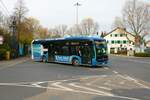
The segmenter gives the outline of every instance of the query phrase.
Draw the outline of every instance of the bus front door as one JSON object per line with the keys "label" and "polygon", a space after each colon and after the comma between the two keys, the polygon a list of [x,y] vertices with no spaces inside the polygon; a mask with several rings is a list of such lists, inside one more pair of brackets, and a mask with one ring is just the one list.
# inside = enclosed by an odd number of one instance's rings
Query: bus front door
{"label": "bus front door", "polygon": [[55,60],[55,51],[53,47],[54,46],[50,46],[48,50],[48,61],[50,62],[54,62]]}
{"label": "bus front door", "polygon": [[86,46],[82,46],[81,53],[82,64],[91,64],[91,56],[90,47]]}

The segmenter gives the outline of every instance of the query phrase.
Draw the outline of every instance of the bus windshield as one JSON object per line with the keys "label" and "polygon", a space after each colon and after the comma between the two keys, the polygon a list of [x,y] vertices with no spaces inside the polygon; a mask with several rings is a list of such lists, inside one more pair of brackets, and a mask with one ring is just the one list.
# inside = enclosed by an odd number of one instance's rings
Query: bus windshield
{"label": "bus windshield", "polygon": [[95,41],[96,49],[96,54],[99,55],[103,55],[107,54],[107,46],[106,41]]}

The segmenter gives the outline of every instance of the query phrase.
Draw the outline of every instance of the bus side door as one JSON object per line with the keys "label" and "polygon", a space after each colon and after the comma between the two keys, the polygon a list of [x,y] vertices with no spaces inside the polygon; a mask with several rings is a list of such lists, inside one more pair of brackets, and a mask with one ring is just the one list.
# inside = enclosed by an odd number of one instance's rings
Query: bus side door
{"label": "bus side door", "polygon": [[48,49],[48,61],[53,62],[55,61],[55,49],[53,45],[51,44]]}
{"label": "bus side door", "polygon": [[81,54],[82,64],[91,64],[91,53],[90,46],[81,46]]}

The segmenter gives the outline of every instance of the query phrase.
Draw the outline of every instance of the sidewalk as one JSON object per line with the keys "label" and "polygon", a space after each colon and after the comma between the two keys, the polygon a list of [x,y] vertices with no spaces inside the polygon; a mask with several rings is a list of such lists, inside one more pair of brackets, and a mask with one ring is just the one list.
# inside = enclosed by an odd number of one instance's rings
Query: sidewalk
{"label": "sidewalk", "polygon": [[113,54],[109,54],[111,56],[115,56],[126,57],[133,58],[137,58],[134,56],[129,56],[125,55]]}
{"label": "sidewalk", "polygon": [[20,57],[15,59],[7,60],[0,61],[0,69],[3,69],[3,67],[7,67],[14,66],[14,65],[22,63],[28,60],[30,60],[30,57],[28,56],[24,57]]}
{"label": "sidewalk", "polygon": [[150,57],[142,57],[130,56],[125,55],[113,54],[108,54],[111,56],[116,56],[129,58],[150,58]]}

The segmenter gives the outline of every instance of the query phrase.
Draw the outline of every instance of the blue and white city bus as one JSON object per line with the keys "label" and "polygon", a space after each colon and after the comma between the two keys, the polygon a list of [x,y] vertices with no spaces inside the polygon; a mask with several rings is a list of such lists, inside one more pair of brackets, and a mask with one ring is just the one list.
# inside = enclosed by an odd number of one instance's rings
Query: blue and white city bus
{"label": "blue and white city bus", "polygon": [[[106,40],[101,38],[93,37],[70,37],[66,38],[58,39],[43,40],[40,45],[47,48],[47,53],[41,53],[40,57],[39,58],[43,59],[44,57],[44,61],[53,62],[63,63],[75,65],[85,65],[96,66],[106,64],[108,63],[108,59],[107,46]],[[38,50],[37,49],[33,49],[32,54],[34,57],[34,50]],[[32,45],[35,45],[36,43],[37,42],[33,42]],[[43,52],[40,48],[40,51],[38,52]]]}

